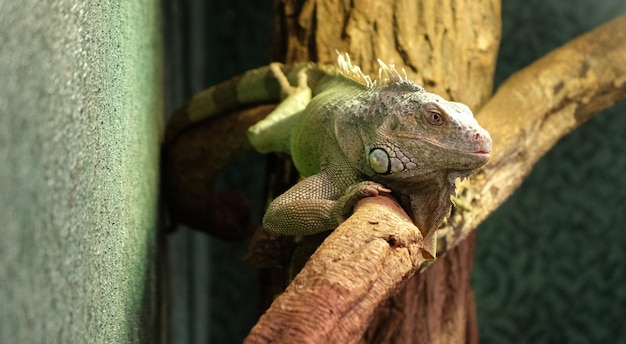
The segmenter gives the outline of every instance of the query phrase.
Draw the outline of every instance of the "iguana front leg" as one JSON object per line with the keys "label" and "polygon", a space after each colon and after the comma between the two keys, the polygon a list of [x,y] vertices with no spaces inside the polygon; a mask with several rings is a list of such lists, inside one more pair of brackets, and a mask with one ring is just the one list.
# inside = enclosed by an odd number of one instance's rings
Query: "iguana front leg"
{"label": "iguana front leg", "polygon": [[390,193],[390,190],[377,183],[369,181],[358,182],[343,191],[329,175],[325,170],[320,173],[307,178],[295,185],[286,192],[275,199],[268,208],[263,220],[263,225],[265,229],[271,232],[284,235],[309,235],[334,229],[352,213],[354,206],[360,199],[377,195],[383,193]]}

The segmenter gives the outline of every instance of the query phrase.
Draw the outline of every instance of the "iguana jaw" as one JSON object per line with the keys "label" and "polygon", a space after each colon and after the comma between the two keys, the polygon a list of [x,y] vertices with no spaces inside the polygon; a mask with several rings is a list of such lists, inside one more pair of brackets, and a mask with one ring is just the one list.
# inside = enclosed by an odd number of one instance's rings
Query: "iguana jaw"
{"label": "iguana jaw", "polygon": [[[480,127],[479,128],[468,130],[468,133],[459,132],[455,135],[449,136],[465,137],[465,140],[447,140],[431,136],[420,134],[395,132],[396,141],[397,140],[414,147],[411,151],[418,151],[422,157],[428,157],[425,161],[428,165],[442,168],[461,169],[475,169],[485,164],[489,159],[492,143],[489,133]],[[420,159],[416,159],[419,166]]]}
{"label": "iguana jaw", "polygon": [[475,159],[478,163],[482,162],[481,165],[487,162],[490,156],[491,150],[491,139],[487,142],[482,142],[478,144],[473,147],[465,148],[460,148],[456,146],[446,145],[441,144],[433,140],[426,138],[420,138],[418,139],[435,147],[435,150],[449,152],[454,155],[461,157],[465,156],[473,160]]}
{"label": "iguana jaw", "polygon": [[[389,171],[391,176],[395,175],[402,179],[411,178],[415,178],[421,175],[426,176],[435,171],[448,171],[452,170],[462,172],[467,171],[468,174],[487,163],[490,157],[490,152],[491,144],[475,147],[463,148],[456,146],[442,145],[438,142],[432,140],[411,138],[410,140],[404,140],[405,144],[401,149],[394,146],[397,150],[394,154],[397,156],[400,151],[405,158],[412,163],[404,163],[404,168],[397,168]],[[371,152],[378,147],[382,147],[387,150],[390,155],[392,149],[388,146],[374,145],[365,149]],[[411,154],[418,151],[417,155]]]}
{"label": "iguana jaw", "polygon": [[[390,180],[387,184],[398,198],[403,208],[409,215],[414,223],[420,230],[425,238],[428,238],[437,228],[446,216],[448,216],[452,205],[449,197],[455,192],[454,179],[450,183],[450,179],[447,171],[435,171],[421,180],[403,181],[396,184]],[[451,172],[451,175],[458,176],[455,172]]]}

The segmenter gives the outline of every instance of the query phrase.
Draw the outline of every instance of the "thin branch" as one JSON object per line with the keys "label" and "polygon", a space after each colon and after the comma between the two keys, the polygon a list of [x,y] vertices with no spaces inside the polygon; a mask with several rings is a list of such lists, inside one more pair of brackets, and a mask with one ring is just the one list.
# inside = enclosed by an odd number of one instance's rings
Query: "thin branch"
{"label": "thin branch", "polygon": [[615,19],[575,39],[548,54],[510,77],[498,90],[491,100],[482,108],[477,116],[478,120],[491,134],[494,144],[492,156],[488,164],[458,187],[459,195],[474,209],[463,214],[440,232],[441,247],[453,248],[457,245],[512,194],[530,172],[535,163],[564,136],[599,112],[626,98],[626,14]]}

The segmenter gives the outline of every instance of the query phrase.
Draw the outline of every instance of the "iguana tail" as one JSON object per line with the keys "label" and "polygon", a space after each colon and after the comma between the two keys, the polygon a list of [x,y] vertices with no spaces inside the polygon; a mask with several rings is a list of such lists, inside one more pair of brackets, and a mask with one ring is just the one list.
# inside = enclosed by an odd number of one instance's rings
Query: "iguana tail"
{"label": "iguana tail", "polygon": [[[309,79],[309,83],[317,81],[331,70],[324,68],[313,68],[317,65],[310,63],[301,63],[288,66],[277,63],[272,64],[252,70],[209,88],[195,95],[180,109],[173,115],[168,124],[165,139],[166,144],[177,138],[182,132],[200,122],[217,115],[249,105],[265,103],[277,103],[289,95],[285,93],[284,83],[288,81],[292,85],[297,83],[298,74],[304,69],[309,74],[318,74]],[[276,70],[280,70],[283,80],[277,77]]]}

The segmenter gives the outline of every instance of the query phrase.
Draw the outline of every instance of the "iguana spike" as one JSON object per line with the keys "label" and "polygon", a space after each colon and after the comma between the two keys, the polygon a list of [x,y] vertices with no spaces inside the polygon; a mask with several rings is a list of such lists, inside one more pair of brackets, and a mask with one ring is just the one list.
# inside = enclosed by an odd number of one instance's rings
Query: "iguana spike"
{"label": "iguana spike", "polygon": [[368,87],[372,87],[376,85],[376,81],[373,81],[370,76],[363,73],[360,67],[352,64],[349,55],[346,53],[341,53],[338,51],[335,52],[338,54],[337,62],[340,70],[343,75]]}
{"label": "iguana spike", "polygon": [[397,70],[393,64],[386,65],[380,58],[377,60],[380,66],[378,70],[378,78],[374,80],[363,72],[359,66],[352,64],[352,63],[348,54],[337,51],[335,52],[338,54],[337,63],[341,72],[344,76],[362,84],[368,87],[373,87],[377,85],[384,86],[393,83],[406,82],[410,81],[404,68],[402,68],[402,74]]}
{"label": "iguana spike", "polygon": [[390,83],[399,82],[409,81],[405,70],[403,67],[402,69],[404,76],[404,78],[396,68],[394,64],[390,64],[388,65],[383,62],[379,57],[377,60],[380,66],[379,71],[379,81],[381,85],[385,85]]}

